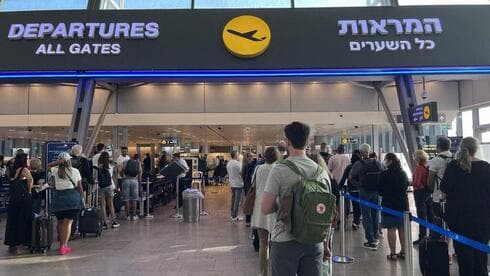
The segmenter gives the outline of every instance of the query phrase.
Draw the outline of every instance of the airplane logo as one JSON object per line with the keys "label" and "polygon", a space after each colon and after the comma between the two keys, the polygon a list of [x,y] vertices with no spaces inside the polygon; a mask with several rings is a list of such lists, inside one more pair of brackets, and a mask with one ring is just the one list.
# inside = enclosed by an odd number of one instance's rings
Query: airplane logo
{"label": "airplane logo", "polygon": [[226,24],[222,30],[222,37],[225,48],[233,55],[240,58],[253,58],[258,56],[265,52],[269,46],[272,38],[271,31],[267,23],[262,19],[256,16],[250,15],[243,15],[231,19]]}
{"label": "airplane logo", "polygon": [[232,29],[227,29],[227,32],[232,34],[243,38],[249,40],[259,42],[257,41],[262,41],[266,39],[267,37],[263,36],[265,37],[258,38],[254,37],[258,30],[255,30],[244,33],[236,31]]}

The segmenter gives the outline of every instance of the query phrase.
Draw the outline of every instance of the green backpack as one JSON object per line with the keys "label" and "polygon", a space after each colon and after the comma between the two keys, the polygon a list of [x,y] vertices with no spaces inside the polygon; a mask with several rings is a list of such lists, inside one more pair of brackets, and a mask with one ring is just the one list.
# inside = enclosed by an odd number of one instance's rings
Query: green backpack
{"label": "green backpack", "polygon": [[312,179],[306,178],[305,173],[300,169],[291,161],[286,159],[281,162],[301,177],[300,181],[293,189],[293,204],[291,218],[292,233],[296,241],[306,244],[315,244],[323,242],[330,231],[332,221],[335,215],[336,205],[336,197],[332,194],[330,185],[326,179],[319,179],[324,171],[322,167],[318,166],[317,171]]}

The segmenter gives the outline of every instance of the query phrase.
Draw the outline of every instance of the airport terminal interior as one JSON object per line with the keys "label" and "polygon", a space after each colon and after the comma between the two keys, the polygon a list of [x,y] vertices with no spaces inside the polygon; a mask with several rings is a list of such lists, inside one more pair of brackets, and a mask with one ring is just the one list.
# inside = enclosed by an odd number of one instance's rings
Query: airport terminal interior
{"label": "airport terminal interior", "polygon": [[[248,275],[274,275],[272,260],[268,260],[266,272],[260,270],[257,230],[245,218],[242,208],[249,197],[241,193],[239,217],[233,216],[234,184],[227,167],[236,151],[241,166],[262,161],[267,148],[286,145],[285,126],[297,120],[311,127],[306,149],[307,154],[347,155],[348,160],[367,143],[381,164],[388,153],[395,153],[411,184],[415,177],[415,151],[424,150],[432,160],[439,153],[437,145],[439,137],[449,137],[450,151],[456,154],[464,137],[476,137],[481,143],[475,158],[490,162],[490,56],[488,52],[490,33],[480,25],[489,24],[490,0],[181,0],[177,1],[157,0],[0,0],[0,156],[4,157],[0,171],[0,275]],[[450,237],[460,239],[445,223],[430,226],[441,232],[448,251],[444,264],[448,273],[425,271],[421,263],[441,256],[419,256],[422,247],[412,243],[420,237],[414,189],[410,184],[407,190],[409,213],[405,213],[403,241],[410,242],[402,256],[390,254],[387,229],[380,230],[378,250],[366,249],[364,227],[353,222],[354,206],[339,210],[349,200],[344,197],[348,180],[339,184],[341,191],[335,204],[341,223],[332,223],[331,254],[323,258],[321,274],[313,275],[292,271],[290,275],[309,276],[377,275],[484,276],[488,274],[462,274]],[[60,153],[69,152],[77,144],[82,146],[82,155],[91,161],[100,145],[115,167],[112,189],[117,226],[109,225],[99,233],[82,230],[82,223],[74,225],[69,240],[70,252],[62,252],[56,220],[49,211],[53,198],[42,198],[51,188],[50,170]],[[5,174],[22,154],[26,154],[30,165],[40,159],[41,187],[32,189],[28,239],[11,247],[9,232],[14,219],[11,195],[16,178]],[[127,216],[121,174],[129,174],[118,162],[126,149],[130,157],[140,161],[142,175],[138,187],[135,216]],[[94,182],[94,188],[83,187],[84,204],[79,220],[92,208],[110,216],[110,208],[102,212],[95,199],[104,188]],[[490,245],[465,239],[464,244],[490,255]],[[173,174],[171,166],[178,163],[179,156],[187,165],[187,170]],[[481,33],[481,38],[470,37],[469,28]],[[95,181],[102,182],[103,178],[96,174]],[[98,218],[98,227],[106,223]]]}

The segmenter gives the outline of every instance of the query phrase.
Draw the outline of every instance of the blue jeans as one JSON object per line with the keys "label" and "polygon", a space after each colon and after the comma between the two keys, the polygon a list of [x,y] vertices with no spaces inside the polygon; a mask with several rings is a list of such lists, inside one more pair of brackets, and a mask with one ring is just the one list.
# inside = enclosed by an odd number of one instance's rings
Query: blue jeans
{"label": "blue jeans", "polygon": [[[378,240],[379,234],[379,223],[378,212],[376,209],[372,209],[363,205],[362,205],[361,209],[363,226],[364,227],[365,235],[366,240],[371,243]],[[361,189],[359,195],[360,199],[371,202],[378,205],[378,191],[373,191],[365,190]]]}
{"label": "blue jeans", "polygon": [[232,218],[236,218],[238,216],[240,201],[242,196],[243,190],[243,188],[236,188],[232,187],[231,189],[232,193],[231,212],[231,216]]}

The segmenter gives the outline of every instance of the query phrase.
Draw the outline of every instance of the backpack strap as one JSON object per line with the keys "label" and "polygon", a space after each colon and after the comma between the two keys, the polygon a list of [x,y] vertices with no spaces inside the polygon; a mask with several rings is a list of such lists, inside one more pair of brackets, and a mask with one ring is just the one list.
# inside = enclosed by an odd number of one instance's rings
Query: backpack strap
{"label": "backpack strap", "polygon": [[290,168],[293,172],[297,174],[303,178],[306,178],[305,173],[299,168],[291,161],[287,159],[284,160],[280,162],[280,163],[285,165]]}

